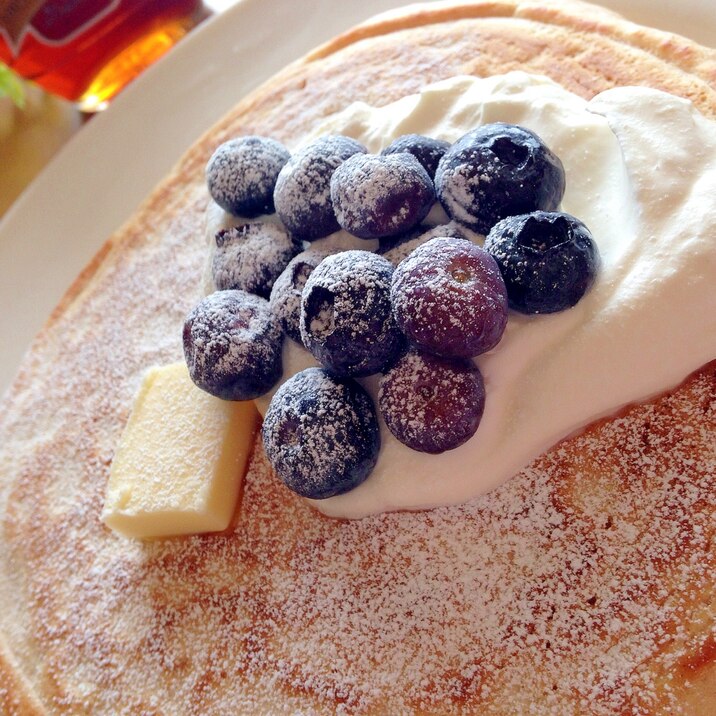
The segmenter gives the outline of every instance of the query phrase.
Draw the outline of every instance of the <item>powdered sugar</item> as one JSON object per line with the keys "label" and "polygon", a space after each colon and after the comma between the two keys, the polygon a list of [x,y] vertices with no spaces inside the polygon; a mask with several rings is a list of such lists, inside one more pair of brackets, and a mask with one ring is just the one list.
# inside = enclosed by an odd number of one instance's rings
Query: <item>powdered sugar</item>
{"label": "powdered sugar", "polygon": [[308,278],[302,294],[300,331],[303,344],[322,364],[341,375],[365,376],[381,371],[393,358],[404,341],[393,318],[390,290],[393,267],[386,259],[370,252],[357,250],[350,250],[331,255],[324,259]]}
{"label": "powdered sugar", "polygon": [[295,375],[280,387],[272,399],[265,416],[262,430],[264,447],[272,465],[283,481],[298,494],[316,499],[321,499],[348,491],[364,480],[374,466],[380,445],[378,425],[372,400],[360,385],[349,379],[341,379],[320,368],[309,368]]}
{"label": "powdered sugar", "polygon": [[416,450],[431,453],[438,453],[455,448],[471,438],[478,426],[484,409],[485,393],[482,377],[475,365],[468,360],[447,360],[415,351],[408,351],[380,380],[378,400],[382,417],[393,434],[400,442]]}
{"label": "powdered sugar", "polygon": [[272,289],[270,297],[270,306],[273,313],[278,319],[285,333],[296,342],[301,343],[300,330],[301,296],[303,288],[308,277],[312,271],[330,252],[329,250],[310,249],[299,254],[290,261],[286,268],[277,279]]}
{"label": "powdered sugar", "polygon": [[269,390],[281,374],[281,352],[283,337],[281,330],[265,299],[239,290],[226,290],[212,293],[193,307],[186,319],[183,331],[184,353],[192,380],[200,387],[213,395],[229,400],[245,400],[255,398]]}
{"label": "powdered sugar", "polygon": [[435,200],[435,192],[431,178],[415,157],[405,152],[387,155],[357,154],[349,158],[338,167],[331,178],[331,197],[338,222],[343,229],[356,236],[367,239],[396,235],[410,230],[427,216]]}
{"label": "powdered sugar", "polygon": [[330,183],[333,172],[344,160],[356,153],[363,153],[367,150],[362,144],[353,139],[339,135],[327,135],[319,138],[295,152],[278,176],[274,193],[275,208],[280,218],[292,235],[301,240],[312,240],[326,236],[338,230],[339,226],[335,216],[330,194]]}
{"label": "powdered sugar", "polygon": [[[681,713],[679,669],[686,668],[704,638],[683,627],[704,617],[698,610],[712,589],[714,508],[710,498],[716,481],[714,371],[702,375],[681,394],[641,408],[568,443],[497,490],[466,505],[418,513],[387,514],[349,523],[322,518],[280,486],[259,450],[251,464],[237,526],[230,534],[136,545],[102,530],[95,517],[103,490],[104,469],[95,462],[82,469],[94,475],[87,498],[24,533],[24,553],[33,561],[29,599],[51,678],[81,680],[87,688],[60,693],[53,709],[124,714],[169,710],[183,714],[272,712],[409,713],[417,711],[546,714]],[[31,512],[48,501],[41,488],[68,460],[63,449],[46,456],[46,475],[23,498]],[[83,461],[91,446],[80,439]]]}
{"label": "powdered sugar", "polygon": [[382,150],[381,154],[386,155],[397,153],[409,153],[417,159],[426,171],[431,179],[433,179],[440,160],[450,146],[449,142],[413,133],[401,135]]}
{"label": "powdered sugar", "polygon": [[473,229],[486,234],[497,221],[507,216],[528,213],[537,209],[554,210],[559,206],[565,191],[565,174],[561,161],[546,145],[538,135],[524,127],[502,122],[486,123],[468,132],[454,143],[441,159],[435,174],[435,186],[438,197],[449,215]]}
{"label": "powdered sugar", "polygon": [[288,150],[279,142],[273,139],[259,136],[246,136],[230,140],[220,145],[211,157],[205,171],[208,188],[215,201],[231,214],[253,217],[274,211],[273,192],[278,174],[290,157]]}
{"label": "powdered sugar", "polygon": [[396,266],[416,248],[433,238],[441,238],[446,237],[467,239],[482,245],[482,238],[455,222],[451,221],[428,228],[424,226],[422,231],[410,232],[406,237],[400,237],[394,242],[386,241],[379,252]]}
{"label": "powdered sugar", "polygon": [[289,262],[301,249],[301,245],[289,237],[285,230],[275,223],[263,222],[253,222],[220,230],[216,235],[216,249],[212,258],[212,278],[217,290],[239,289],[268,298],[275,281]]}
{"label": "powdered sugar", "polygon": [[391,298],[396,321],[401,329],[414,344],[438,355],[470,358],[493,349],[500,341],[507,324],[507,295],[505,285],[495,260],[483,249],[463,239],[436,237],[419,246],[396,267],[391,289]]}

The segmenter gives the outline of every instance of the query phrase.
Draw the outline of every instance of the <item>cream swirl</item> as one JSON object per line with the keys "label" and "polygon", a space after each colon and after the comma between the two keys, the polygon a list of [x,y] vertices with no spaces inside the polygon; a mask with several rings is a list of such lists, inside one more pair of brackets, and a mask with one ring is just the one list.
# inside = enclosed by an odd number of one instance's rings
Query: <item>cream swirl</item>
{"label": "cream swirl", "polygon": [[[652,89],[634,87],[611,89],[587,102],[545,78],[517,72],[490,78],[457,77],[425,88],[422,92],[377,109],[358,102],[329,120],[315,134],[340,133],[356,138],[375,153],[402,134],[418,133],[453,141],[476,125],[499,120],[523,125],[537,132],[565,164],[567,187],[561,208],[582,220],[592,231],[603,261],[595,286],[577,306],[560,314],[527,317],[511,312],[505,336],[494,350],[475,359],[485,379],[487,396],[484,417],[475,436],[459,448],[439,455],[427,455],[402,446],[382,424],[382,447],[376,467],[364,484],[346,494],[312,503],[325,514],[353,518],[395,509],[419,509],[462,502],[493,489],[564,437],[623,406],[674,387],[691,372],[716,357],[716,125],[700,115],[688,101]],[[314,362],[304,350],[287,339],[284,351],[285,377]],[[211,210],[207,230],[210,236],[225,217]],[[362,381],[375,398],[379,379],[375,376]],[[328,239],[340,245],[348,239],[340,233]]]}

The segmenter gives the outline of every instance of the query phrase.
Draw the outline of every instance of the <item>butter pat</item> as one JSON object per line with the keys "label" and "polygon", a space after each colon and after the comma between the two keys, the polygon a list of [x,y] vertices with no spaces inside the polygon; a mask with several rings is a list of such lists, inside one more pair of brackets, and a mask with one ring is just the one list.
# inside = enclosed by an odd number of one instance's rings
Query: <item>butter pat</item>
{"label": "butter pat", "polygon": [[126,536],[140,539],[219,531],[227,528],[234,513],[258,421],[258,414],[252,401],[242,402],[222,401],[195,387],[183,362],[148,370],[137,396],[112,464],[102,519],[111,529]]}

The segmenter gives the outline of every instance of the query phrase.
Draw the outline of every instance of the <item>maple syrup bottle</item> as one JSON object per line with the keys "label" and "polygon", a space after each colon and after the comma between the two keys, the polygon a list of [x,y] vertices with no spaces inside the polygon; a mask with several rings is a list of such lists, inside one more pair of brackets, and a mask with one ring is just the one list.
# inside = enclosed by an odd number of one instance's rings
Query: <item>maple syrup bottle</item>
{"label": "maple syrup bottle", "polygon": [[0,60],[9,66],[19,75],[36,83],[49,92],[77,103],[82,111],[93,112],[103,109],[116,94],[147,67],[158,59],[210,13],[200,0],[0,0]]}

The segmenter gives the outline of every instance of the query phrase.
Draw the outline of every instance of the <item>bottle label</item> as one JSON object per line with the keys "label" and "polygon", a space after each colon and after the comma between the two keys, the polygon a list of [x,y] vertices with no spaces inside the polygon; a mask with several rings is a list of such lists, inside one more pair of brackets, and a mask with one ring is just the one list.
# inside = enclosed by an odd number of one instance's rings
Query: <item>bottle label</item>
{"label": "bottle label", "polygon": [[61,46],[69,43],[93,25],[118,8],[121,0],[0,0],[0,34],[16,57],[19,53],[25,39],[29,34],[43,44],[51,46]]}

